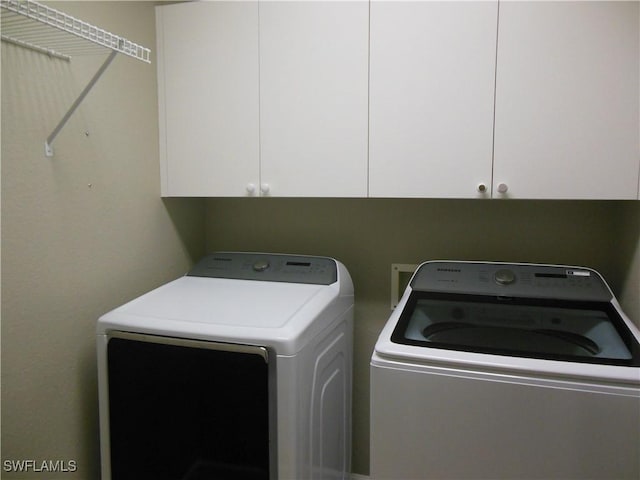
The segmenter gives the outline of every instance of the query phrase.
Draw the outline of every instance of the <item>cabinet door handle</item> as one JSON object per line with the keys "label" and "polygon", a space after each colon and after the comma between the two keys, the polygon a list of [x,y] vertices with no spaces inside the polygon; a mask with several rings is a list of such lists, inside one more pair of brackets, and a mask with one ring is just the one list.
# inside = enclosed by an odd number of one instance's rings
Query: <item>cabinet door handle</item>
{"label": "cabinet door handle", "polygon": [[504,183],[500,183],[499,185],[498,183],[497,189],[498,193],[503,194],[507,193],[508,189],[508,185]]}
{"label": "cabinet door handle", "polygon": [[256,190],[256,188],[255,184],[251,183],[248,183],[246,187],[246,190],[249,195],[254,195]]}
{"label": "cabinet door handle", "polygon": [[486,193],[487,189],[486,184],[482,183],[480,183],[477,187],[478,192],[482,193]]}
{"label": "cabinet door handle", "polygon": [[266,183],[262,183],[260,187],[261,192],[263,195],[267,195],[270,191],[270,185]]}

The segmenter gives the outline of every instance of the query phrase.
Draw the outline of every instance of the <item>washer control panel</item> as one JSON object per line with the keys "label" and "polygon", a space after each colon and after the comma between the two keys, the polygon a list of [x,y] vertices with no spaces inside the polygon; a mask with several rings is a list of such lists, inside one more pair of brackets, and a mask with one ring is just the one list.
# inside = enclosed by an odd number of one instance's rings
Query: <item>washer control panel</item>
{"label": "washer control panel", "polygon": [[613,297],[611,291],[599,273],[589,268],[551,265],[498,263],[484,262],[433,261],[424,263],[419,267],[411,281],[412,290],[512,297],[545,298],[609,302]]}
{"label": "washer control panel", "polygon": [[324,257],[255,253],[219,252],[205,257],[195,265],[187,275],[199,277],[251,280],[326,285],[337,282],[337,268],[336,261],[330,258]]}

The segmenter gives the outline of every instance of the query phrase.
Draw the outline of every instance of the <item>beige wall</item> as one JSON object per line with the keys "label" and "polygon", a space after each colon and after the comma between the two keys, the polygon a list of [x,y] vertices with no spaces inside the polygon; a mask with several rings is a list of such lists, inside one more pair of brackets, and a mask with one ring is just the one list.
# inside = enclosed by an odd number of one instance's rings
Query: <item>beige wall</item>
{"label": "beige wall", "polygon": [[[76,58],[69,64],[2,43],[2,459],[77,460],[79,471],[58,478],[98,479],[98,446],[94,327],[98,315],[184,272],[192,261],[208,250],[251,250],[330,255],[343,261],[350,270],[356,285],[355,389],[354,394],[354,471],[368,473],[368,360],[379,331],[389,315],[390,264],[441,258],[570,263],[594,267],[604,274],[635,321],[640,324],[640,202],[567,202],[322,199],[159,199],[155,66],[118,56],[56,141],[54,159],[44,158],[42,143],[104,58]],[[153,4],[149,2],[63,2],[58,8],[155,49]],[[2,478],[24,478],[2,472]]]}
{"label": "beige wall", "polygon": [[[98,448],[95,322],[99,315],[131,298],[184,273],[192,261],[204,253],[204,202],[199,200],[161,200],[159,178],[156,75],[155,64],[149,65],[119,55],[54,142],[55,157],[44,158],[44,140],[106,57],[76,57],[70,64],[2,42],[2,328],[2,459],[76,460],[78,472],[54,475],[36,473],[25,477],[1,471],[2,478],[75,478],[85,480],[98,479]],[[66,12],[155,49],[153,3],[103,2],[81,5],[72,1],[56,5]]]}
{"label": "beige wall", "polygon": [[613,262],[621,279],[616,292],[624,310],[636,323],[640,326],[640,202],[625,202],[620,206],[616,231],[612,232],[612,237],[616,247],[616,256]]}
{"label": "beige wall", "polygon": [[622,296],[623,304],[636,323],[640,324],[640,202],[493,201],[366,199],[212,199],[207,201],[207,250],[244,250],[311,254],[332,256],[344,262],[353,277],[356,291],[354,360],[354,438],[353,468],[356,473],[368,474],[369,454],[369,359],[378,334],[390,313],[390,275],[392,263],[416,263],[431,259],[453,259],[563,263],[591,267],[601,272],[617,294]]}

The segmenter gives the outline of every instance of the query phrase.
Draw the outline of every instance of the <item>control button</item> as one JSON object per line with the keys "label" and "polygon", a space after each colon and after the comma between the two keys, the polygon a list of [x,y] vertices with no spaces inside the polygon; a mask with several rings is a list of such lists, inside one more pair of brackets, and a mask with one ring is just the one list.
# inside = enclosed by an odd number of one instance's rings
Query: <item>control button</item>
{"label": "control button", "polygon": [[516,277],[513,271],[507,269],[503,269],[496,272],[494,276],[496,282],[500,285],[508,285],[514,283],[516,279]]}
{"label": "control button", "polygon": [[253,270],[257,272],[261,272],[264,271],[269,268],[270,264],[268,260],[260,260],[253,264]]}

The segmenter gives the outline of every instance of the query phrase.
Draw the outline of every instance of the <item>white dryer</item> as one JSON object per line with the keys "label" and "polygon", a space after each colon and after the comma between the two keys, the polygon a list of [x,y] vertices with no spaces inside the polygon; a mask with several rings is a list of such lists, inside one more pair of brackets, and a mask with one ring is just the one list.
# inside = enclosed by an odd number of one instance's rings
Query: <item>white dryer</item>
{"label": "white dryer", "polygon": [[436,261],[423,263],[415,273],[402,298],[379,337],[371,361],[371,476],[376,480],[467,478],[471,479],[636,479],[640,478],[640,332],[625,315],[601,275],[587,268],[547,265]]}
{"label": "white dryer", "polygon": [[224,252],[207,256],[185,276],[156,289],[102,316],[97,324],[102,480],[188,480],[222,478],[231,480],[284,479],[347,479],[350,471],[351,433],[351,390],[353,318],[353,285],[347,269],[335,259],[305,256]]}

